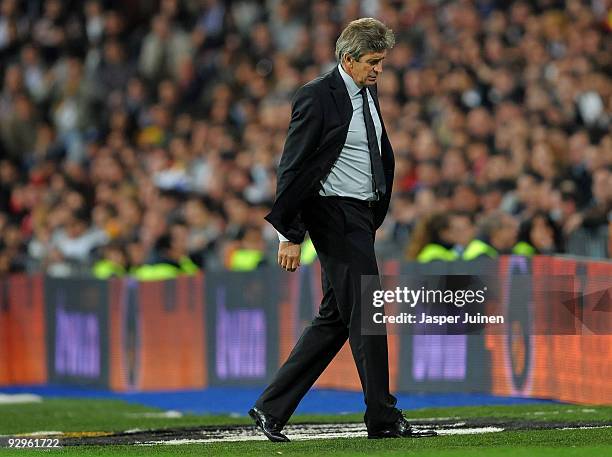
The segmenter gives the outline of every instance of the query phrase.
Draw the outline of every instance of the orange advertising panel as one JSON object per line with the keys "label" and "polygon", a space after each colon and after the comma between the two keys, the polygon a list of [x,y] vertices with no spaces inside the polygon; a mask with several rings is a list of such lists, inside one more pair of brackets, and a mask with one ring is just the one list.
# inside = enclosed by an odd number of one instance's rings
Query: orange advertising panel
{"label": "orange advertising panel", "polygon": [[8,359],[6,366],[6,379],[8,384],[41,384],[47,381],[46,347],[45,338],[44,285],[42,276],[34,276],[18,275],[11,277],[8,283],[8,290],[5,289],[5,298],[8,302],[4,317],[3,341]]}
{"label": "orange advertising panel", "polygon": [[[581,262],[574,260],[537,257],[533,259],[531,272],[534,282],[556,277],[571,284],[563,292],[576,300],[554,300],[555,288],[559,289],[559,284],[554,284],[548,294],[533,293],[533,325],[539,331],[530,337],[527,344],[518,344],[506,335],[487,335],[487,346],[492,356],[492,394],[503,395],[548,398],[571,402],[589,404],[612,404],[612,335],[604,333],[604,325],[609,325],[612,318],[608,293],[612,288],[612,264],[601,262]],[[500,272],[502,276],[508,272],[508,258],[501,264]]]}
{"label": "orange advertising panel", "polygon": [[8,285],[8,280],[2,278],[0,281],[0,385],[9,385],[11,378],[9,371],[10,357],[8,333],[9,333],[8,326],[8,314],[9,310],[8,305],[8,295],[7,291]]}
{"label": "orange advertising panel", "polygon": [[110,362],[111,370],[110,377],[111,387],[116,390],[164,390],[199,389],[207,385],[204,323],[203,276],[194,277],[182,277],[172,281],[138,282],[131,280],[118,281],[111,286],[110,303]]}
{"label": "orange advertising panel", "polygon": [[137,291],[131,291],[130,287],[136,288],[135,283],[133,284],[127,280],[111,279],[109,287],[109,385],[112,390],[120,391],[129,390],[135,387],[134,382],[130,378],[132,376],[129,358],[135,355],[125,347],[126,334],[124,325],[126,311],[129,306],[128,302],[131,298],[127,295],[131,292],[136,297]]}
{"label": "orange advertising panel", "polygon": [[195,278],[179,278],[175,281],[155,282],[143,282],[139,284],[139,308],[138,331],[140,335],[139,355],[140,359],[138,389],[143,390],[170,389],[196,389],[205,387],[206,381],[205,370],[202,283],[202,276]]}

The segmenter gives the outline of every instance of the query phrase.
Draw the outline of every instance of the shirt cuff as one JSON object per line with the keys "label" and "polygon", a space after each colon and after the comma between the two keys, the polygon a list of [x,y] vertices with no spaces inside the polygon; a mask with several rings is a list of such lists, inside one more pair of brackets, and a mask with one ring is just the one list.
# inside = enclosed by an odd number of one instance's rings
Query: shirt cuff
{"label": "shirt cuff", "polygon": [[280,242],[284,242],[291,241],[279,232],[277,230],[278,237]]}

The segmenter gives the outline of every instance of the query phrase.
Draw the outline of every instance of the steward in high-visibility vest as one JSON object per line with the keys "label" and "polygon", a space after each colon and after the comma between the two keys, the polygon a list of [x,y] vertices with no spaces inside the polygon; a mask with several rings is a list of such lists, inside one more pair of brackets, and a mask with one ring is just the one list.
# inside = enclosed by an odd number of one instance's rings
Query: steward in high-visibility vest
{"label": "steward in high-visibility vest", "polygon": [[195,263],[187,256],[182,256],[177,263],[167,259],[155,263],[142,265],[131,270],[131,276],[132,276],[139,280],[144,281],[166,280],[175,278],[182,275],[194,275],[200,270]]}
{"label": "steward in high-visibility vest", "polygon": [[459,254],[451,248],[445,247],[444,245],[436,243],[429,243],[420,252],[417,257],[417,261],[421,263],[426,263],[434,261],[454,261],[459,259]]}
{"label": "steward in high-visibility vest", "polygon": [[479,230],[480,236],[471,241],[466,247],[462,255],[463,260],[469,261],[483,257],[495,259],[501,254],[510,253],[517,240],[517,225],[515,220],[510,214],[498,211],[488,215],[479,222]]}
{"label": "steward in high-visibility vest", "polygon": [[257,249],[237,248],[239,249],[234,250],[230,256],[229,265],[229,269],[233,271],[252,271],[258,268],[258,267],[264,258],[264,253]]}
{"label": "steward in high-visibility vest", "polygon": [[126,253],[123,246],[117,242],[112,242],[102,248],[103,255],[101,259],[94,263],[91,272],[95,278],[104,280],[113,277],[120,277],[127,274],[127,266],[128,262]]}
{"label": "steward in high-visibility vest", "polygon": [[124,266],[109,259],[103,259],[98,261],[93,265],[92,269],[92,273],[96,279],[108,279],[112,277],[119,277],[124,276],[127,272]]}
{"label": "steward in high-visibility vest", "polygon": [[180,275],[180,268],[176,265],[168,263],[156,263],[154,264],[146,264],[133,269],[131,275],[141,281],[155,281],[173,279]]}
{"label": "steward in high-visibility vest", "polygon": [[434,261],[451,261],[459,259],[459,255],[451,248],[455,242],[451,228],[451,218],[454,216],[450,213],[436,213],[426,217],[419,221],[410,237],[410,243],[407,250],[407,258],[411,260],[415,260],[421,263],[426,263]]}
{"label": "steward in high-visibility vest", "polygon": [[181,256],[178,261],[179,266],[183,274],[194,275],[200,271],[200,268],[192,260],[189,256]]}
{"label": "steward in high-visibility vest", "polygon": [[169,235],[167,234],[161,236],[158,240],[155,247],[158,257],[158,259],[153,262],[133,268],[129,273],[135,278],[142,281],[152,281],[173,279],[182,275],[194,275],[199,271],[199,267],[186,254],[180,255],[172,250],[172,241]]}
{"label": "steward in high-visibility vest", "polygon": [[226,261],[227,268],[232,271],[253,271],[262,265],[266,262],[265,253],[265,244],[260,227],[253,225],[246,225],[243,229],[234,249],[229,252],[229,256]]}
{"label": "steward in high-visibility vest", "polygon": [[535,247],[529,243],[524,241],[520,241],[513,247],[512,252],[515,256],[516,255],[527,257],[532,257],[537,253]]}
{"label": "steward in high-visibility vest", "polygon": [[317,253],[311,239],[308,237],[302,244],[301,248],[300,265],[307,265],[311,264],[315,261],[317,257]]}
{"label": "steward in high-visibility vest", "polygon": [[499,254],[495,248],[489,244],[479,239],[474,239],[467,245],[462,255],[462,259],[468,261],[476,259],[482,257],[487,257],[493,259],[497,258]]}

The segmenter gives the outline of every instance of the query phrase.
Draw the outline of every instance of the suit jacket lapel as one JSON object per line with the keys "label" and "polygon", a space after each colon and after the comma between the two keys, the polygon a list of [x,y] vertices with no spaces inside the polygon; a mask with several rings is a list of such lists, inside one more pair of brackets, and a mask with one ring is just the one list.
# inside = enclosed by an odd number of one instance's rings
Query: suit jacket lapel
{"label": "suit jacket lapel", "polygon": [[350,122],[352,116],[353,110],[349,95],[344,82],[337,67],[335,67],[331,75],[330,86],[331,92],[342,121],[348,125]]}

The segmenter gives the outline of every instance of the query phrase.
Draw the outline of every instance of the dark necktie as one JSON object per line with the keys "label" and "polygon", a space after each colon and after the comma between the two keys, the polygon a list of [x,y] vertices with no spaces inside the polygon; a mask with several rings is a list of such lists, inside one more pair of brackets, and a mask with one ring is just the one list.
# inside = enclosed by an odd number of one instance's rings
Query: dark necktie
{"label": "dark necktie", "polygon": [[370,156],[373,180],[373,188],[377,194],[378,198],[380,198],[386,193],[386,185],[383,166],[378,144],[375,127],[369,106],[366,87],[363,87],[360,92],[362,96],[363,104],[363,111],[365,123],[368,142],[368,147]]}

